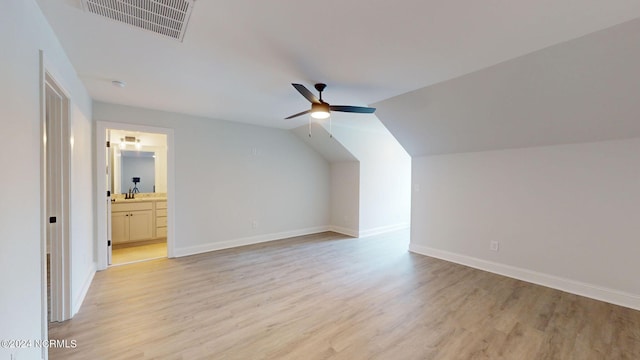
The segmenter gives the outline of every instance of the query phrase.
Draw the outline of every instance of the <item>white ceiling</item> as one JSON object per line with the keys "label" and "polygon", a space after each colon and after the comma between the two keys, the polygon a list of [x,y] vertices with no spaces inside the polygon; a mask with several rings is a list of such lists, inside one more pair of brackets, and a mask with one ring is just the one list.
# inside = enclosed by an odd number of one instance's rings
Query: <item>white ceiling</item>
{"label": "white ceiling", "polygon": [[[294,0],[254,1],[242,0],[196,1],[186,34],[182,43],[83,12],[79,0],[37,0],[90,94],[95,100],[283,128],[295,128],[305,123],[306,117],[286,121],[282,118],[308,108],[308,103],[291,87],[290,82],[304,83],[311,89],[314,82],[326,82],[325,100],[333,104],[366,105],[463,75],[515,57],[624,22],[640,16],[640,0],[527,0],[513,1],[411,0],[399,2],[376,0],[326,0],[321,2]],[[110,85],[114,78],[128,83],[124,90]],[[336,119],[358,115],[339,114]]]}
{"label": "white ceiling", "polygon": [[640,18],[474,72],[449,81],[413,91],[375,104],[378,108],[377,115],[411,156],[417,156],[599,141],[640,137]]}

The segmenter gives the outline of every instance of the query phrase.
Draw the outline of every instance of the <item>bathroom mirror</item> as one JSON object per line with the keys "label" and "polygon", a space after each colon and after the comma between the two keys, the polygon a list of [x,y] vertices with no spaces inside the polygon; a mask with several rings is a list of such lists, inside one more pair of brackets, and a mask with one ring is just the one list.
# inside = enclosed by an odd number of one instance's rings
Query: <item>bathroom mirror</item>
{"label": "bathroom mirror", "polygon": [[[123,194],[135,189],[137,193],[155,193],[159,194],[166,193],[167,186],[166,181],[167,177],[166,138],[163,134],[162,138],[154,134],[136,133],[136,136],[142,140],[141,146],[135,146],[113,142],[108,151],[109,156],[110,176],[109,182],[111,190],[113,194]],[[133,178],[138,178],[136,182],[132,182]],[[156,140],[152,135],[158,138]]]}
{"label": "bathroom mirror", "polygon": [[121,192],[127,192],[130,190],[135,193],[154,193],[156,188],[155,179],[155,153],[148,151],[126,151],[121,151],[121,171],[120,176]]}

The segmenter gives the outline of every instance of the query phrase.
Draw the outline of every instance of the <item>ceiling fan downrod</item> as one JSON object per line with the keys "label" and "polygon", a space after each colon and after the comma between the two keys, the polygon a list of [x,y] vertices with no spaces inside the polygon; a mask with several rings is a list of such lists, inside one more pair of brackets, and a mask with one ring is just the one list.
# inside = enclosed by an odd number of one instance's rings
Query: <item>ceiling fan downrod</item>
{"label": "ceiling fan downrod", "polygon": [[322,93],[324,89],[325,89],[327,85],[323,83],[317,83],[314,85],[315,89],[319,92],[319,98],[320,102],[324,102],[322,98]]}

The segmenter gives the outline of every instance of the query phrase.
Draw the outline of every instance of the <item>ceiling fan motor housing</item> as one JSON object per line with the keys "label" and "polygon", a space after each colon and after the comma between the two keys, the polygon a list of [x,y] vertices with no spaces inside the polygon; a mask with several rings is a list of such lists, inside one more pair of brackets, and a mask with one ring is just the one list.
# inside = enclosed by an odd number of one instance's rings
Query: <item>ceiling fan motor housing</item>
{"label": "ceiling fan motor housing", "polygon": [[324,102],[320,103],[312,103],[312,112],[316,112],[320,111],[329,112],[330,110],[330,106],[328,103]]}

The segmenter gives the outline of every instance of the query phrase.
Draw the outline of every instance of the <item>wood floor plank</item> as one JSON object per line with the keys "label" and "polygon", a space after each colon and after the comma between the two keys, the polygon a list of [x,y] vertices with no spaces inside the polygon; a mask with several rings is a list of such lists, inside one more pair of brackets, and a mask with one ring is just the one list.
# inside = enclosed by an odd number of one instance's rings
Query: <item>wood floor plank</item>
{"label": "wood floor plank", "polygon": [[78,347],[74,349],[50,349],[50,359],[350,359],[640,359],[640,312],[407,252],[408,232],[403,231],[355,240],[332,232],[175,259],[163,259],[115,267],[97,274],[80,311],[71,321],[50,324],[50,339],[76,339]]}

